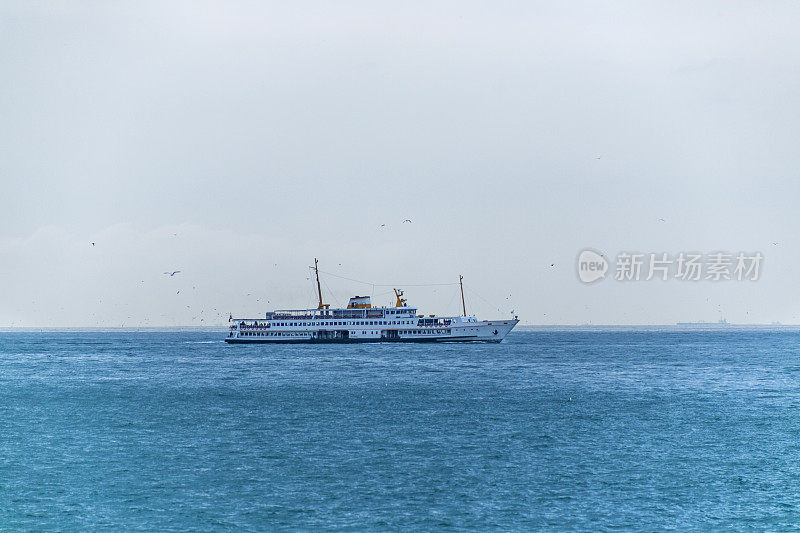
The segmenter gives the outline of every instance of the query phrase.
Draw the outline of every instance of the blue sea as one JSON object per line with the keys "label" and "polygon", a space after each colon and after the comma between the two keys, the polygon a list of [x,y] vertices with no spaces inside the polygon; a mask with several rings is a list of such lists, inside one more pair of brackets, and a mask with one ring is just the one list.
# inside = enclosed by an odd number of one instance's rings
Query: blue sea
{"label": "blue sea", "polygon": [[512,332],[502,344],[402,344],[230,346],[221,342],[222,332],[0,332],[0,530],[98,530],[121,531],[412,530],[440,531],[535,530],[780,530],[800,527],[800,330],[721,329],[705,330],[653,329],[542,329]]}

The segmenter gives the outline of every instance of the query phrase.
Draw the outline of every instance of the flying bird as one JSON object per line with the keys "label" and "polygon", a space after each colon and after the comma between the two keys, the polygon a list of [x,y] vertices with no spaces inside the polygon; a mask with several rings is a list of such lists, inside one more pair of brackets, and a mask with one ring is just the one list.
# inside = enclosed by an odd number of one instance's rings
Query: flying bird
{"label": "flying bird", "polygon": [[404,223],[412,223],[412,220],[408,219],[404,219],[403,222]]}
{"label": "flying bird", "polygon": [[91,242],[91,245],[94,246],[95,246],[95,242]]}
{"label": "flying bird", "polygon": [[169,275],[171,277],[172,277],[176,274],[182,272],[178,270],[175,271],[169,272],[164,272],[164,274]]}

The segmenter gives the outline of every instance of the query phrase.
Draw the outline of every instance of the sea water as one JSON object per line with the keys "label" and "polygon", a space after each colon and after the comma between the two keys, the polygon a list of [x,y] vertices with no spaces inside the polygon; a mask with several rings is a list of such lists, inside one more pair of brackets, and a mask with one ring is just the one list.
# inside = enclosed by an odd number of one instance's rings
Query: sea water
{"label": "sea water", "polygon": [[217,530],[547,530],[780,529],[800,526],[800,333],[796,330],[722,330],[653,329],[513,331],[502,344],[227,345],[213,332],[0,332],[0,530],[212,531]]}

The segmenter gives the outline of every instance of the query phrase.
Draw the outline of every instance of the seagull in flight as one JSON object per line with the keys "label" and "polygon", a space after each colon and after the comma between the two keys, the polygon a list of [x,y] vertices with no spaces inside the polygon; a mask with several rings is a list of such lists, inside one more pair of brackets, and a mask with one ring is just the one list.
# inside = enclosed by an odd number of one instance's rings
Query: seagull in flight
{"label": "seagull in flight", "polygon": [[94,246],[95,246],[95,242],[91,242],[91,245]]}
{"label": "seagull in flight", "polygon": [[175,270],[177,271],[168,272],[164,272],[164,274],[169,275],[171,277],[172,277],[176,274],[182,272],[179,270]]}
{"label": "seagull in flight", "polygon": [[412,223],[412,220],[408,219],[404,219],[403,222],[404,223]]}

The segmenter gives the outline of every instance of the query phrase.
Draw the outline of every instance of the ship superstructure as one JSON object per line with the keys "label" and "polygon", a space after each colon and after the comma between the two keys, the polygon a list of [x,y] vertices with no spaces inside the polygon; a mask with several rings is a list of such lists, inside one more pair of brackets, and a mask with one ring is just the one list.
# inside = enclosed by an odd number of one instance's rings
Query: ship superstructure
{"label": "ship superstructure", "polygon": [[314,260],[319,301],[317,309],[281,310],[267,312],[264,318],[230,318],[230,331],[225,341],[229,343],[348,342],[463,342],[467,341],[500,342],[518,322],[516,315],[512,320],[479,321],[475,316],[467,316],[463,295],[463,284],[460,277],[463,315],[446,317],[418,314],[418,308],[408,306],[402,290],[395,289],[396,302],[394,307],[372,307],[370,296],[356,296],[351,298],[346,308],[331,308],[323,302],[319,279],[318,261]]}

